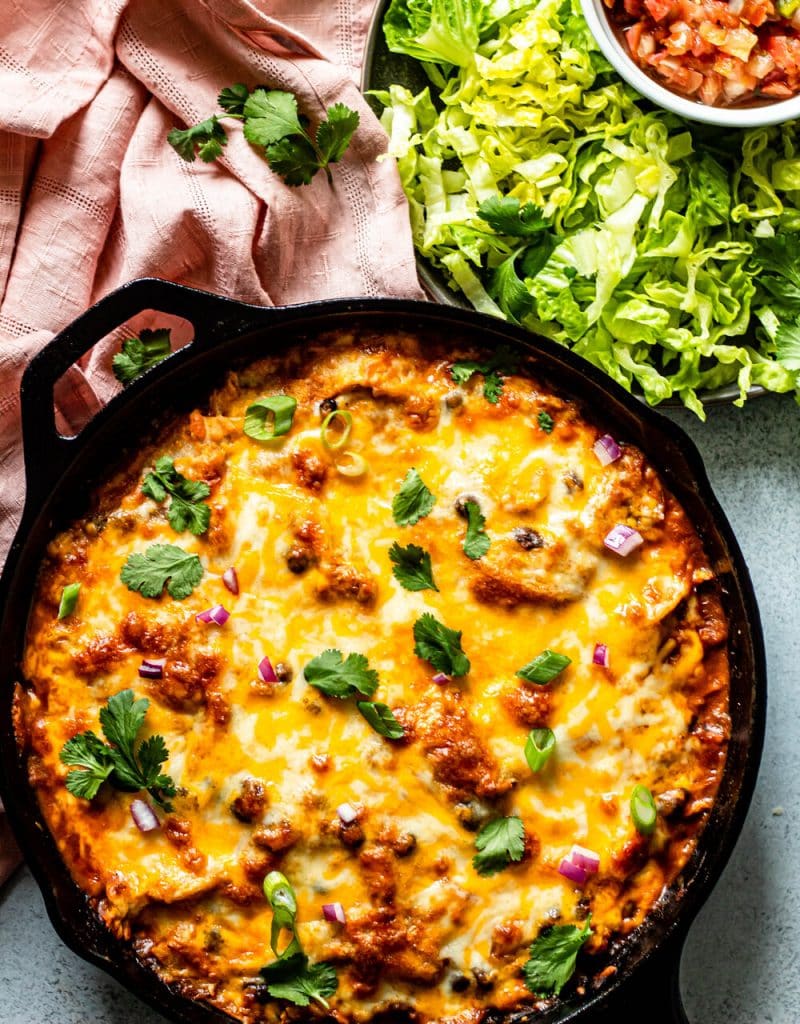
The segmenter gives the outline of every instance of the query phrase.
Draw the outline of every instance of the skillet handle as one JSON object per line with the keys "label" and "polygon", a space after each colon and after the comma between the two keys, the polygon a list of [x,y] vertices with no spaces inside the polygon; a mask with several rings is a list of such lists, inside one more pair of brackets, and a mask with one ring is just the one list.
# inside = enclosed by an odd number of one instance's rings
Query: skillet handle
{"label": "skillet handle", "polygon": [[[182,317],[192,323],[195,332],[191,347],[206,347],[232,334],[239,326],[253,327],[274,312],[270,308],[253,306],[158,279],[139,279],[121,287],[103,298],[51,340],[33,359],[24,373],[20,391],[27,502],[32,503],[44,498],[70,461],[75,439],[63,436],[56,427],[53,389],[59,378],[100,340],[133,316],[149,309]],[[129,391],[143,385],[147,378],[147,373],[127,386]]]}

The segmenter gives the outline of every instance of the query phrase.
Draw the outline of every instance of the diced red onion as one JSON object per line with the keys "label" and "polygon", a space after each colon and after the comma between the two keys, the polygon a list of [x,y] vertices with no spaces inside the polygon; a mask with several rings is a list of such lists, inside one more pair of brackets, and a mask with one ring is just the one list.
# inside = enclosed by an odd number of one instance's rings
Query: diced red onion
{"label": "diced red onion", "polygon": [[628,555],[643,543],[643,538],[638,531],[623,524],[616,524],[609,532],[604,539],[604,545],[610,550],[623,557]]}
{"label": "diced red onion", "polygon": [[227,589],[234,595],[239,595],[239,585],[237,572],[235,567],[232,566],[225,571],[222,576],[222,580]]}
{"label": "diced red onion", "polygon": [[273,683],[279,681],[269,658],[265,656],[258,665],[258,676],[261,681],[267,683]]}
{"label": "diced red onion", "polygon": [[344,909],[341,903],[337,902],[323,905],[322,910],[325,920],[330,922],[342,924],[346,924],[346,918]]}
{"label": "diced red onion", "polygon": [[584,885],[588,877],[586,871],[567,857],[564,857],[561,862],[558,869],[559,873],[570,880],[580,885]]}
{"label": "diced red onion", "polygon": [[444,673],[440,672],[432,677],[432,681],[438,685],[443,685],[448,682],[449,682],[451,677]]}
{"label": "diced red onion", "polygon": [[598,643],[595,646],[593,656],[593,664],[601,666],[605,668],[609,668],[609,652],[606,644]]}
{"label": "diced red onion", "polygon": [[141,678],[158,679],[163,678],[163,670],[166,663],[166,658],[160,659],[144,659],[139,668],[138,673]]}
{"label": "diced red onion", "polygon": [[607,434],[597,440],[593,447],[593,451],[602,465],[608,465],[619,459],[622,454],[621,449],[615,440],[611,435]]}
{"label": "diced red onion", "polygon": [[343,824],[350,824],[356,820],[358,816],[358,810],[349,803],[342,803],[337,807],[336,811],[339,818]]}
{"label": "diced red onion", "polygon": [[209,623],[212,621],[211,616],[211,609],[207,609],[195,615],[196,621],[205,623]]}
{"label": "diced red onion", "polygon": [[230,614],[220,603],[196,615],[196,621],[207,623],[213,622],[221,627],[228,621]]}
{"label": "diced red onion", "polygon": [[600,856],[595,852],[576,844],[572,848],[569,855],[569,859],[572,863],[585,871],[587,875],[596,873],[599,869],[600,861]]}
{"label": "diced red onion", "polygon": [[130,809],[131,815],[135,824],[141,832],[146,833],[160,828],[160,822],[154,811],[146,801],[139,799],[135,799],[131,802]]}

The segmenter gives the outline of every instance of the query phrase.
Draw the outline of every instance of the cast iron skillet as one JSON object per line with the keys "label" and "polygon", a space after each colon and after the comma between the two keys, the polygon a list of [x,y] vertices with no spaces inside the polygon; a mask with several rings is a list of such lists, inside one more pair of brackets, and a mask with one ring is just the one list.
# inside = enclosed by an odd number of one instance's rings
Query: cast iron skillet
{"label": "cast iron skillet", "polygon": [[[323,329],[363,324],[375,329],[428,328],[443,336],[470,335],[489,345],[505,342],[517,345],[535,357],[536,371],[566,395],[575,397],[616,436],[637,444],[650,458],[695,523],[722,578],[725,603],[730,622],[732,740],[718,798],[691,862],[643,927],[611,953],[618,972],[602,987],[536,1021],[599,1023],[647,1019],[649,1024],[686,1024],[677,986],[680,950],[689,926],[719,875],[741,829],[757,773],[764,728],[766,673],[760,621],[748,573],[734,535],[712,492],[696,449],[680,429],[630,396],[608,378],[564,348],[477,313],[420,302],[382,299],[344,299],[283,308],[258,308],[157,280],[138,280],[106,297],[53,340],[30,364],[22,383],[22,411],[27,487],[25,510],[0,583],[0,741],[3,800],[22,850],[41,889],[50,918],[62,939],[83,958],[95,963],[172,1021],[201,1024],[231,1020],[220,1012],[186,999],[137,961],[130,948],[107,932],[70,876],[41,817],[14,741],[11,712],[14,683],[22,680],[20,665],[26,623],[40,559],[51,535],[84,511],[90,490],[166,416],[201,404],[233,361],[255,358]],[[195,340],[124,390],[75,437],[66,439],[57,432],[53,410],[53,387],[58,378],[99,339],[132,316],[149,308],[185,317],[195,325]],[[485,1024],[529,1024],[533,1013],[491,1013]]]}

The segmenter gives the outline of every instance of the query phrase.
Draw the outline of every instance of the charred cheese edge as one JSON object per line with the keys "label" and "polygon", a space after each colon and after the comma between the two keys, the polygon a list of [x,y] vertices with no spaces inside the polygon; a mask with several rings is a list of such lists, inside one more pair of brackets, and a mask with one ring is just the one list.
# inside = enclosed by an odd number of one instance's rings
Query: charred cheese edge
{"label": "charred cheese edge", "polygon": [[[311,959],[336,962],[340,987],[330,1003],[341,1019],[362,1022],[384,1007],[413,1006],[421,1021],[478,1021],[484,1008],[508,1009],[536,1002],[519,977],[530,943],[548,923],[579,923],[592,913],[588,960],[639,925],[688,860],[715,796],[729,738],[726,626],[711,567],[694,527],[639,450],[623,444],[623,458],[604,468],[591,448],[603,431],[526,372],[507,377],[497,405],[485,400],[480,373],[459,389],[449,375],[452,359],[480,356],[476,350],[423,336],[334,332],[232,374],[206,407],[173,424],[97,493],[91,513],[50,543],[30,621],[17,709],[19,734],[42,813],[74,877],[110,927],[168,982],[246,1022],[277,1018],[287,1004],[260,1003],[254,983],[269,951],[270,910],[260,889],[266,872],[279,868],[296,888],[300,939]],[[151,700],[145,730],[164,736],[179,796],[158,831],[142,835],[130,819],[131,794],[103,790],[91,804],[68,793],[58,751],[71,736],[98,725],[98,712],[110,696],[128,687]],[[405,739],[391,742],[375,733],[350,700],[327,699],[304,680],[303,666],[327,648],[364,653],[381,680],[374,698],[389,705],[407,729]],[[155,543],[173,543],[200,557],[205,575],[188,599],[145,599],[119,581],[125,559]],[[161,505],[142,495],[142,478],[159,455],[171,455],[182,474],[210,484],[211,526],[201,537],[172,531]],[[413,654],[412,623],[427,610],[462,635],[471,673],[441,686],[434,669]],[[484,878],[472,866],[476,828],[498,814],[520,816],[527,832],[524,859]],[[344,477],[320,439],[320,402],[332,397],[354,417],[349,447],[368,463],[363,477]],[[287,392],[299,403],[288,435],[262,444],[243,434],[244,411],[256,398]],[[438,591],[407,592],[392,575],[388,552],[393,542],[418,544],[430,553]],[[391,501],[413,466],[437,498],[432,512],[413,526],[396,526]],[[453,506],[466,494],[478,500],[492,544],[487,555],[473,562],[462,552],[466,525]],[[548,686],[527,685],[515,672],[547,647],[570,657],[571,665]],[[661,810],[654,836],[640,837],[630,819],[629,798],[637,783],[652,789]],[[556,870],[574,842],[600,853],[600,871],[579,888]],[[532,775],[523,752],[528,731],[542,725],[554,729],[558,748],[544,770]],[[604,548],[603,539],[616,522],[636,527],[645,543],[625,559]],[[264,655],[291,668],[291,682],[262,684],[256,668]],[[79,607],[63,622],[56,617],[62,587],[80,581]],[[232,613],[224,627],[196,622],[196,613],[220,602]],[[163,680],[139,679],[142,658],[167,658]],[[345,926],[324,921],[321,904],[337,901],[346,908]],[[526,551],[513,536],[517,527],[534,529],[542,545]],[[345,801],[357,807],[359,821],[345,830],[335,811]],[[239,573],[239,596],[227,592],[221,576],[233,564]],[[610,668],[591,663],[598,641],[610,649]],[[551,434],[538,425],[540,411],[553,417]]]}

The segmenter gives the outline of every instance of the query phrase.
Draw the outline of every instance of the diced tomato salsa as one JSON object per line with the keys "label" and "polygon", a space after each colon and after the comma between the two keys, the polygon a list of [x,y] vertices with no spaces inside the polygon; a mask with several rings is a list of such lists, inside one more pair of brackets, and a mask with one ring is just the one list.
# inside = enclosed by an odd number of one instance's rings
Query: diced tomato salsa
{"label": "diced tomato salsa", "polygon": [[783,0],[776,5],[768,0],[604,0],[623,35],[633,58],[639,66],[667,86],[711,105],[721,106],[763,99],[784,99],[800,92],[800,0]]}

